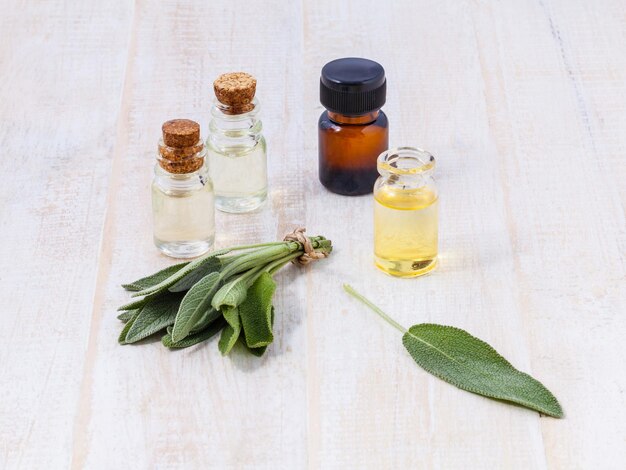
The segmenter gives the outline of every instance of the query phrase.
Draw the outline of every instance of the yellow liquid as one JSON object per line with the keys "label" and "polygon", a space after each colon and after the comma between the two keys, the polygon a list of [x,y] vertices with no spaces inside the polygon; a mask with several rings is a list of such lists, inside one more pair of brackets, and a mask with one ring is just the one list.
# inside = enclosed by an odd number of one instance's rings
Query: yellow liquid
{"label": "yellow liquid", "polygon": [[413,277],[425,274],[434,269],[437,263],[438,245],[438,200],[436,194],[428,188],[411,189],[407,190],[383,187],[375,195],[374,224],[374,246],[376,267],[391,275],[401,277]]}

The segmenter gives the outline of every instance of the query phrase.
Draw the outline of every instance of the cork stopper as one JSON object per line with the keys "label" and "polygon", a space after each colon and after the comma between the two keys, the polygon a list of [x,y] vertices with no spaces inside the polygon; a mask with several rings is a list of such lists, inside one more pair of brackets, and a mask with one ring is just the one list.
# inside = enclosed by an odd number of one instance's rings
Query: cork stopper
{"label": "cork stopper", "polygon": [[163,139],[166,146],[180,148],[192,146],[198,142],[200,138],[200,127],[198,123],[187,119],[176,119],[165,122],[162,127]]}
{"label": "cork stopper", "polygon": [[198,170],[203,166],[205,153],[203,144],[200,138],[200,128],[199,124],[193,121],[185,119],[176,119],[165,122],[162,127],[162,141],[159,145],[159,156],[158,160],[159,164],[162,168],[170,173],[179,174],[191,173]]}
{"label": "cork stopper", "polygon": [[252,103],[256,90],[256,79],[250,74],[243,72],[234,72],[221,75],[213,82],[215,95],[218,101],[228,108],[224,111],[228,114],[240,114],[251,111],[255,107]]}

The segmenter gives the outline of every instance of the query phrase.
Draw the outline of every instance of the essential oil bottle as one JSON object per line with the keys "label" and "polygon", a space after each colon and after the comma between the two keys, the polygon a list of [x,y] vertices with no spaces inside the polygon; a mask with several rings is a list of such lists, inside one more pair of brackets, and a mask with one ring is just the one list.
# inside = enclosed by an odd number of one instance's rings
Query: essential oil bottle
{"label": "essential oil bottle", "polygon": [[267,158],[266,143],[262,133],[262,123],[259,117],[260,105],[255,97],[256,89],[256,79],[247,73],[238,72],[221,75],[214,83],[214,90],[216,98],[211,110],[212,117],[209,126],[209,133],[207,141],[210,174],[215,189],[216,207],[223,212],[239,213],[250,212],[260,207],[267,199]]}
{"label": "essential oil bottle", "polygon": [[152,186],[152,195],[154,242],[158,249],[165,254],[177,258],[189,258],[201,255],[211,249],[214,241],[215,232],[213,187],[210,179],[206,162],[206,150],[203,142],[200,138],[200,127],[196,122],[184,119],[176,119],[164,123],[162,127],[162,138],[159,142],[157,159]]}
{"label": "essential oil bottle", "polygon": [[377,157],[388,148],[388,120],[381,108],[386,102],[386,81],[384,68],[376,62],[361,58],[342,58],[327,63],[322,69],[320,81],[320,102],[326,109],[318,120],[319,180],[326,188],[334,193],[353,196],[371,193],[375,181],[378,176],[376,162]]}
{"label": "essential oil bottle", "polygon": [[388,274],[400,277],[413,277],[426,274],[436,267],[438,252],[438,195],[433,176],[435,165],[435,158],[429,153],[420,149],[408,147],[400,147],[383,152],[378,159],[377,165],[380,175],[374,187],[374,250],[376,266]]}

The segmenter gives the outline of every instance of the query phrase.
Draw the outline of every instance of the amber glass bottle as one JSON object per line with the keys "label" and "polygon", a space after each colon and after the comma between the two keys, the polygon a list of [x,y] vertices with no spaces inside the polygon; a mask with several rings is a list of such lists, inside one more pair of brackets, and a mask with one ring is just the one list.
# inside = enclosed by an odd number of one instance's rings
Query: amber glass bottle
{"label": "amber glass bottle", "polygon": [[380,108],[384,105],[386,97],[386,84],[385,71],[381,65],[371,60],[359,58],[345,58],[332,61],[323,67],[320,80],[320,101],[326,109],[320,117],[318,125],[319,133],[319,179],[326,188],[335,193],[346,195],[360,195],[370,193],[378,176],[377,167],[377,157],[388,148],[388,123],[386,115]]}

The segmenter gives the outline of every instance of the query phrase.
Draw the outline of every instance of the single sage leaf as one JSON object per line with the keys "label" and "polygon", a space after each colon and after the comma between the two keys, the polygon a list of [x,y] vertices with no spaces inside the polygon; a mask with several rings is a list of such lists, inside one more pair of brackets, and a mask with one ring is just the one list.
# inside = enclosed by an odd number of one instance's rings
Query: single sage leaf
{"label": "single sage leaf", "polygon": [[244,333],[246,344],[249,348],[258,348],[270,344],[273,340],[271,312],[272,312],[272,298],[276,288],[276,285],[271,275],[265,272],[261,274],[248,290],[246,298],[239,306],[239,314]]}
{"label": "single sage leaf", "polygon": [[168,289],[170,292],[179,292],[188,290],[201,279],[212,272],[219,272],[222,266],[221,260],[217,257],[210,257],[207,261],[196,268],[187,274]]}
{"label": "single sage leaf", "polygon": [[139,341],[160,331],[173,324],[183,296],[181,295],[170,295],[154,301],[144,307],[134,321],[132,326],[128,332],[125,339],[125,343],[131,343]]}
{"label": "single sage leaf", "polygon": [[147,295],[144,297],[130,302],[118,308],[118,311],[133,310],[141,308],[153,301],[163,296],[161,292],[155,292],[155,293]]}
{"label": "single sage leaf", "polygon": [[128,332],[131,328],[135,320],[140,313],[142,309],[137,309],[133,314],[129,320],[127,321],[118,338],[118,342],[123,345],[126,344],[126,336]]}
{"label": "single sage leaf", "polygon": [[223,316],[227,323],[222,332],[218,345],[220,352],[224,355],[228,354],[237,341],[241,331],[241,327],[238,310],[236,307],[226,307],[223,312]]}
{"label": "single sage leaf", "polygon": [[[242,341],[247,348],[250,353],[258,357],[262,357],[266,351],[268,346],[264,346],[252,348],[246,346],[245,341]],[[272,305],[271,312],[271,324],[273,328],[274,316],[274,308]],[[241,342],[241,337],[240,340]]]}
{"label": "single sage leaf", "polygon": [[137,280],[131,283],[121,285],[126,291],[140,291],[151,287],[161,282],[180,270],[190,262],[185,262],[173,265],[159,271],[149,276]]}
{"label": "single sage leaf", "polygon": [[222,330],[227,323],[223,318],[219,318],[202,330],[190,335],[178,342],[173,342],[170,333],[163,336],[162,341],[163,345],[169,348],[184,348],[192,346],[208,339],[212,337]]}
{"label": "single sage leaf", "polygon": [[266,351],[267,350],[267,346],[263,346],[258,348],[250,348],[245,344],[245,340],[241,340],[243,339],[241,337],[239,340],[244,347],[252,354],[257,357],[262,357]]}
{"label": "single sage leaf", "polygon": [[211,301],[220,284],[220,274],[217,272],[212,272],[199,281],[187,292],[182,301],[178,312],[176,316],[174,326],[172,332],[172,340],[177,343],[186,337],[204,312],[211,308]]}
{"label": "single sage leaf", "polygon": [[403,344],[417,364],[432,374],[461,389],[491,398],[511,402],[540,412],[547,415],[559,418],[563,417],[563,411],[557,399],[547,388],[531,376],[516,369],[490,345],[459,328],[434,324],[417,324],[406,330],[383,311],[348,285],[344,285],[345,290],[373,310],[387,322],[403,333]]}
{"label": "single sage leaf", "polygon": [[151,294],[165,290],[174,285],[188,274],[197,268],[201,267],[207,263],[211,263],[213,258],[229,253],[230,249],[224,249],[216,251],[190,262],[167,278],[157,284],[142,290],[133,294],[133,297]]}
{"label": "single sage leaf", "polygon": [[225,306],[230,307],[237,307],[245,300],[248,289],[247,280],[244,276],[238,277],[222,286],[215,294],[211,302],[212,307],[220,311]]}
{"label": "single sage leaf", "polygon": [[419,324],[410,327],[403,337],[403,343],[417,364],[432,374],[464,390],[492,398],[512,402],[557,418],[563,417],[563,411],[558,401],[548,389],[531,376],[516,369],[502,356],[488,344],[459,328],[434,324]]}
{"label": "single sage leaf", "polygon": [[121,320],[121,321],[126,323],[128,321],[137,313],[138,313],[138,310],[127,310],[129,311],[124,311],[117,316],[117,319]]}
{"label": "single sage leaf", "polygon": [[268,346],[264,346],[257,348],[249,348],[246,344],[245,339],[244,337],[240,335],[237,341],[237,344],[240,345],[242,349],[257,357],[262,357],[266,351]]}
{"label": "single sage leaf", "polygon": [[189,334],[194,334],[204,329],[210,324],[222,316],[221,312],[212,308],[210,308],[202,314],[200,318],[194,325]]}

